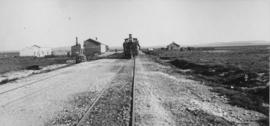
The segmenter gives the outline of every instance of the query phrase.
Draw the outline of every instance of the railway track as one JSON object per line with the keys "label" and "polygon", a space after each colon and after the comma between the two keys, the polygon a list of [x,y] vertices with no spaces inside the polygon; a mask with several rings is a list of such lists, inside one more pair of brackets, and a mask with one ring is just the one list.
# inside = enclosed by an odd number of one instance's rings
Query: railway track
{"label": "railway track", "polygon": [[133,71],[132,84],[132,88],[131,86],[132,93],[131,98],[132,96],[131,105],[131,113],[130,126],[134,126],[135,120],[135,114],[134,116],[135,112],[135,82],[134,84],[135,80],[135,76],[136,64],[136,59],[137,58],[133,57]]}
{"label": "railway track", "polygon": [[[56,75],[49,76],[45,78],[39,79],[35,81],[28,83],[27,83],[23,85],[12,88],[4,91],[0,92],[0,95],[4,95],[17,90],[25,88],[25,87],[38,84],[40,82],[47,80],[52,79],[59,76],[60,74],[61,76],[60,72],[59,74],[54,74]],[[49,85],[45,87],[34,91],[31,93],[26,94],[20,97],[15,98],[15,99],[1,105],[3,107],[7,106],[13,103],[23,99],[24,98],[30,97],[42,92],[43,91],[48,89],[51,88],[51,85]]]}
{"label": "railway track", "polygon": [[61,75],[62,74],[57,74],[55,75],[49,76],[45,78],[40,79],[26,84],[12,88],[4,91],[0,92],[0,95],[10,92],[16,90],[23,88],[27,86],[33,85],[38,83],[39,82],[53,78],[59,76],[57,75]]}
{"label": "railway track", "polygon": [[[131,90],[130,97],[131,95],[130,108],[130,113],[129,111],[130,117],[129,122],[129,126],[134,126],[135,120],[135,114],[134,116],[135,110],[134,112],[135,106],[134,98],[135,96],[134,92],[135,86],[134,82],[135,78],[136,61],[136,60],[137,59],[132,57],[133,62],[132,71],[131,89],[129,90]],[[107,86],[109,87],[103,89],[93,101],[93,102],[89,107],[87,110],[79,120],[76,126],[84,126],[88,119],[88,118],[91,114],[91,112],[95,107],[98,103],[99,100],[101,100],[101,98],[105,95],[106,91],[110,86]],[[121,88],[122,88],[127,85],[122,85]],[[105,114],[107,113],[102,113]]]}
{"label": "railway track", "polygon": [[[120,113],[125,112],[126,112],[126,118],[121,119],[125,121],[121,124],[132,126],[134,126],[135,119],[134,112],[134,98],[135,96],[134,91],[135,87],[134,83],[135,77],[136,59],[132,57],[132,60],[129,60],[128,63],[130,65],[123,65],[118,71],[118,73],[115,79],[115,82],[113,81],[105,88],[100,91],[92,101],[92,102],[82,115],[75,123],[78,126],[82,126],[87,125],[87,124],[90,118],[91,121],[90,115],[91,116],[95,118],[99,118],[99,115],[93,114],[95,113],[97,108],[100,109],[99,107],[105,102],[106,102],[108,106],[112,105],[116,103],[120,103],[117,105],[122,105],[118,107],[118,108],[114,106],[116,108],[105,108],[105,111],[107,111],[111,109],[113,111],[121,111]],[[4,90],[0,93],[0,95],[9,94],[9,92],[11,92],[33,85],[38,84],[38,82],[44,81],[58,76],[59,74],[55,74],[55,75],[36,80],[19,86]],[[40,92],[45,89],[50,88],[50,86],[35,91],[29,94],[17,98],[2,105],[3,108],[13,103],[28,97],[30,97]],[[122,110],[122,108],[125,108],[127,103],[129,108],[130,109],[123,111]],[[103,111],[100,113],[105,115],[108,113]],[[118,98],[119,94],[120,94],[125,97]],[[111,101],[105,98],[110,98],[114,100],[111,100]],[[112,112],[114,116],[118,114],[118,113],[114,113]],[[116,98],[119,102],[114,102]],[[123,106],[122,102],[126,104]],[[106,119],[108,120],[112,119],[113,121],[113,118],[109,118],[111,119]],[[115,90],[115,89],[119,89],[120,90]],[[100,119],[96,120],[97,121]]]}
{"label": "railway track", "polygon": [[[62,74],[60,73],[58,74],[53,75],[37,80],[32,82],[19,86],[6,90],[0,92],[0,95],[10,92],[16,90],[23,88],[27,86],[33,85],[38,83],[39,82],[54,78]],[[65,65],[67,66],[60,67],[56,69],[52,70],[54,71],[59,70],[59,69],[71,66],[72,65]],[[47,72],[43,72],[40,74],[45,73]],[[30,76],[32,76],[31,74]]]}

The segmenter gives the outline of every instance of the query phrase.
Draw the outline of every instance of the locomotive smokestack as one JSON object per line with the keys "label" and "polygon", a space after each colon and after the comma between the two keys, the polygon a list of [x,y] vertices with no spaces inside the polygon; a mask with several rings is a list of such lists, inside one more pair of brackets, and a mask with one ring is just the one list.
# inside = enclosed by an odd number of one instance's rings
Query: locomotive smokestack
{"label": "locomotive smokestack", "polygon": [[132,34],[129,34],[129,38],[132,38]]}
{"label": "locomotive smokestack", "polygon": [[98,40],[98,37],[95,37],[95,40]]}
{"label": "locomotive smokestack", "polygon": [[78,37],[76,37],[76,45],[78,45]]}

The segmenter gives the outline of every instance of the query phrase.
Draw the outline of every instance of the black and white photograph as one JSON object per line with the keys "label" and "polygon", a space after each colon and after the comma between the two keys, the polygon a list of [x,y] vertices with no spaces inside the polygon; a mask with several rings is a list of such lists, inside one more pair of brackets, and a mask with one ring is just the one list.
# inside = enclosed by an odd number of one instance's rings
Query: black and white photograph
{"label": "black and white photograph", "polygon": [[270,0],[0,0],[0,126],[269,126],[270,46]]}

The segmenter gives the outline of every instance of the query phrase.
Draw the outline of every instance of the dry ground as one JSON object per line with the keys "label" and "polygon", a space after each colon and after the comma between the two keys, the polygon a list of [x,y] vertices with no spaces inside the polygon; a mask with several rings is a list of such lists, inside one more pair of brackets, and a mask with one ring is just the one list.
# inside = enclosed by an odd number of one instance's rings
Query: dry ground
{"label": "dry ground", "polygon": [[136,98],[135,102],[136,106],[136,125],[144,126],[161,125],[159,126],[192,125],[228,125],[226,126],[235,125],[261,125],[259,121],[268,117],[260,113],[235,106],[232,106],[227,103],[229,101],[224,97],[219,95],[211,91],[211,87],[209,87],[196,81],[188,79],[183,75],[178,74],[173,72],[172,68],[168,66],[164,66],[154,62],[150,59],[145,56],[140,56],[137,62],[136,81],[136,93],[135,91]]}
{"label": "dry ground", "polygon": [[[104,90],[104,94],[92,109],[82,124],[85,125],[91,125],[124,126],[129,124],[130,99],[130,87],[132,75],[132,61],[124,59],[103,59],[79,64],[47,73],[39,74],[11,82],[0,86],[0,118],[1,126],[27,126],[31,125],[35,126],[44,125],[76,125],[90,106],[92,105],[95,98]],[[139,126],[165,126],[188,125],[259,125],[258,120],[266,118],[263,114],[227,104],[226,97],[219,96],[215,93],[210,91],[211,87],[206,86],[196,81],[188,79],[185,76],[178,73],[174,73],[172,67],[161,65],[153,61],[145,55],[141,54],[136,60],[135,95],[135,124]]]}
{"label": "dry ground", "polygon": [[[94,96],[109,85],[117,74],[127,63],[124,61],[103,59],[105,60],[100,60],[78,64],[73,66],[46,73],[35,75],[2,85],[0,88],[0,118],[1,126],[27,126],[31,125],[35,126],[47,124],[45,125],[72,124],[68,120],[73,120],[80,117],[91,102]],[[72,112],[75,116],[70,116]]]}

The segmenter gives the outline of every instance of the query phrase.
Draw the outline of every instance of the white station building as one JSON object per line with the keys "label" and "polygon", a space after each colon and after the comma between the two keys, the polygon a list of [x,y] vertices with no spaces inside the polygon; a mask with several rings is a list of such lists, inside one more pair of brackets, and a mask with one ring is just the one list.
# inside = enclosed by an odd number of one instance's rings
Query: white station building
{"label": "white station building", "polygon": [[50,48],[41,47],[37,45],[34,45],[30,47],[27,47],[21,50],[20,52],[20,56],[30,56],[39,57],[43,57],[49,55],[53,54],[52,53],[52,49]]}

